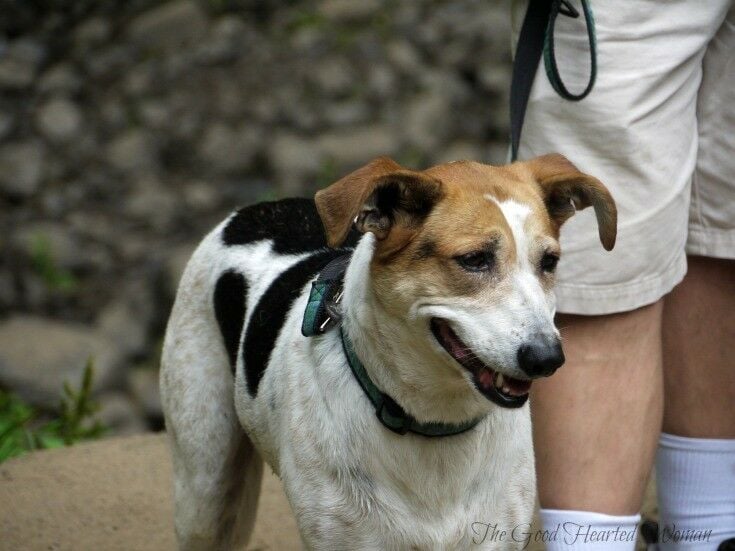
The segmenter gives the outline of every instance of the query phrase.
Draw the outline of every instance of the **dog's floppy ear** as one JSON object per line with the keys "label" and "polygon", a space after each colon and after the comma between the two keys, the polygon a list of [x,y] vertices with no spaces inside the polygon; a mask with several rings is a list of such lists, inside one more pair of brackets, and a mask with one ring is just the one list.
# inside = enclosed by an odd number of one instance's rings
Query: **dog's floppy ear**
{"label": "dog's floppy ear", "polygon": [[427,215],[442,193],[440,181],[415,171],[405,169],[388,157],[380,157],[351,173],[330,186],[316,193],[315,199],[316,207],[323,224],[329,246],[334,247],[341,245],[347,236],[353,223],[360,233],[372,232],[378,240],[384,240],[395,226],[410,227]]}
{"label": "dog's floppy ear", "polygon": [[530,169],[539,186],[548,211],[558,228],[578,210],[593,206],[597,221],[600,240],[607,251],[612,250],[615,244],[617,229],[617,211],[615,203],[607,188],[597,179],[578,170],[570,161],[560,154],[548,154],[528,161],[527,165]]}

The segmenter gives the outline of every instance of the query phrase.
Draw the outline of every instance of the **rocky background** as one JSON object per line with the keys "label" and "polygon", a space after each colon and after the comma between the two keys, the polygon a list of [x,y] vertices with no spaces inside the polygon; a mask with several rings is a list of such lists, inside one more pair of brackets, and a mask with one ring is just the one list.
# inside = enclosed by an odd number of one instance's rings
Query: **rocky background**
{"label": "rocky background", "polygon": [[77,384],[87,357],[94,357],[101,420],[119,434],[163,427],[157,389],[157,365],[162,333],[182,267],[199,238],[236,206],[288,195],[307,195],[378,155],[387,154],[409,167],[419,168],[441,161],[466,158],[503,163],[506,153],[508,91],[510,79],[509,15],[507,3],[482,0],[321,0],[173,0],[48,1],[0,0],[0,369],[0,386],[49,411],[57,405],[63,380]]}

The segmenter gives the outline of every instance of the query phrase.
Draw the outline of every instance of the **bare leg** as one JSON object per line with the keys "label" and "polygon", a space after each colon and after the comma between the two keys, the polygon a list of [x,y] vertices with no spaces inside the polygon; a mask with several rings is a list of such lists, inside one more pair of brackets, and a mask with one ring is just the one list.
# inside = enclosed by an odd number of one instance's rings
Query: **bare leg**
{"label": "bare leg", "polygon": [[663,428],[664,432],[681,436],[703,438],[735,439],[735,416],[732,411],[735,400],[735,261],[690,256],[688,272],[684,280],[665,300],[663,324],[665,396],[666,401]]}
{"label": "bare leg", "polygon": [[662,300],[654,304],[627,313],[601,316],[582,316],[560,315],[557,321],[563,335],[566,363],[553,377],[534,383],[531,403],[533,420],[540,502],[543,508],[581,510],[616,515],[630,515],[638,512],[655,453],[662,415],[661,338]]}

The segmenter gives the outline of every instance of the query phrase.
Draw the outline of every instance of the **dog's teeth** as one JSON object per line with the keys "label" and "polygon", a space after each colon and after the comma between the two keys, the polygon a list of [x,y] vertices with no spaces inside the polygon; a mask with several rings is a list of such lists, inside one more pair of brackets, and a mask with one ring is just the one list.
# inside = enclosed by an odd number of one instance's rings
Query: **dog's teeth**
{"label": "dog's teeth", "polygon": [[503,374],[501,373],[497,373],[494,382],[496,387],[503,387],[504,379]]}
{"label": "dog's teeth", "polygon": [[502,392],[504,392],[506,394],[510,394],[510,390],[507,386],[503,386],[502,388]]}

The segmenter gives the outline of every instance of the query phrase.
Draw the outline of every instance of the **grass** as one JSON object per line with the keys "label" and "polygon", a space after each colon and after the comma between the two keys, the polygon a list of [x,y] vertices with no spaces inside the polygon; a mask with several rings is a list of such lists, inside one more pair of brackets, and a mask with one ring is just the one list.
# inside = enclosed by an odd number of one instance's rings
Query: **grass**
{"label": "grass", "polygon": [[57,290],[63,292],[71,292],[76,289],[78,282],[72,273],[58,266],[54,256],[50,240],[45,236],[41,234],[35,235],[31,244],[30,256],[32,265],[34,270],[41,278],[47,287],[53,290]]}
{"label": "grass", "polygon": [[38,420],[39,412],[12,393],[0,390],[0,462],[34,450],[56,448],[71,445],[80,441],[98,438],[106,431],[105,427],[97,421],[91,421],[90,418],[99,408],[98,404],[90,398],[94,371],[91,358],[85,367],[82,382],[78,390],[74,390],[69,384],[65,382],[57,417],[44,422]]}

